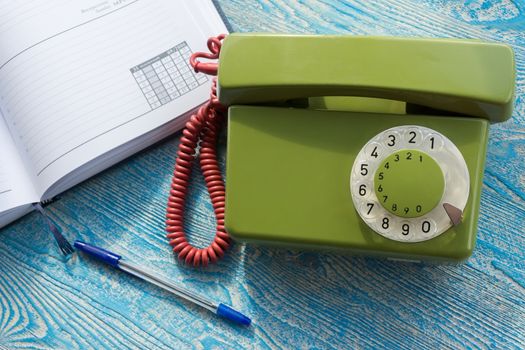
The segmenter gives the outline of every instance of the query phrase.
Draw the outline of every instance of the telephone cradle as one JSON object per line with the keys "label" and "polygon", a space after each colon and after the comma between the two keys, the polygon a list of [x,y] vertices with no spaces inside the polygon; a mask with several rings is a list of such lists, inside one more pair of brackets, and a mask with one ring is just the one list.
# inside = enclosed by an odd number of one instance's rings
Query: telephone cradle
{"label": "telephone cradle", "polygon": [[223,40],[218,63],[217,98],[227,108],[227,150],[226,159],[225,230],[238,241],[279,246],[349,251],[355,254],[412,260],[460,261],[470,257],[475,245],[489,124],[506,121],[512,113],[515,75],[512,49],[506,45],[472,40],[375,37],[251,34],[231,34]]}

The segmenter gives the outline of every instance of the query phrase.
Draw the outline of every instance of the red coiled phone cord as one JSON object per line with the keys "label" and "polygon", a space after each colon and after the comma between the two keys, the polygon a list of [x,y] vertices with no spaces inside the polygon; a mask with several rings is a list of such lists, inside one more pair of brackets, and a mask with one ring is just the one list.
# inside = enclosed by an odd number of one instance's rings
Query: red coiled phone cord
{"label": "red coiled phone cord", "polygon": [[[226,109],[218,100],[216,90],[217,79],[213,78],[211,92],[209,101],[199,108],[197,113],[191,116],[183,131],[178,150],[167,207],[166,224],[167,237],[175,253],[188,264],[206,266],[209,262],[213,263],[223,256],[224,252],[229,246],[230,238],[224,226],[225,186],[217,160],[216,149],[217,139],[223,122]],[[193,161],[198,157],[200,165],[213,206],[217,222],[215,238],[207,248],[198,248],[190,244],[183,229],[185,200],[188,189]],[[224,34],[210,38],[207,43],[210,53],[197,52],[191,56],[190,63],[196,72],[200,72],[210,75],[217,75],[217,63],[207,63],[199,62],[196,58],[218,59]]]}

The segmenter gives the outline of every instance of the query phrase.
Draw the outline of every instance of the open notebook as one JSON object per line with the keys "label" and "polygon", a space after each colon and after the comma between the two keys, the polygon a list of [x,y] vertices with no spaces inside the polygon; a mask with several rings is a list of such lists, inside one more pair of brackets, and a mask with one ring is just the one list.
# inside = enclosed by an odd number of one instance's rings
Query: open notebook
{"label": "open notebook", "polygon": [[29,212],[33,203],[50,198],[181,128],[189,111],[205,101],[209,94],[211,80],[205,75],[195,74],[188,64],[190,53],[197,51],[205,51],[207,38],[227,31],[211,1],[139,0],[105,1],[22,0],[1,2],[0,11],[0,227]]}

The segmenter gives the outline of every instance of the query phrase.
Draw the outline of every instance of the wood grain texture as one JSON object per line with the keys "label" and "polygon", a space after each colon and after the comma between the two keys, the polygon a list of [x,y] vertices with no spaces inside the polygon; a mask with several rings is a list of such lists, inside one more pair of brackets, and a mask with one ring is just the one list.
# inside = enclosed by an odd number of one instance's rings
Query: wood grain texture
{"label": "wood grain texture", "polygon": [[[220,6],[234,31],[302,32],[473,38],[506,42],[514,48],[516,56],[517,84],[515,113],[510,121],[492,126],[482,196],[477,248],[469,262],[457,266],[401,263],[331,254],[283,250],[236,244],[218,265],[196,270],[175,262],[165,238],[163,220],[167,193],[178,140],[178,135],[135,156],[63,194],[62,199],[49,207],[50,216],[70,240],[82,239],[107,248],[160,271],[167,276],[218,301],[229,303],[245,311],[255,320],[251,328],[240,328],[222,321],[208,312],[136,279],[102,265],[82,255],[63,258],[39,216],[30,214],[0,232],[0,349],[35,348],[43,349],[98,348],[204,349],[325,348],[525,348],[525,4],[520,1],[469,1],[461,2],[404,0],[400,1],[275,1],[219,0]],[[202,181],[199,177],[192,186],[189,229],[192,241],[205,246],[212,236],[213,216]]]}

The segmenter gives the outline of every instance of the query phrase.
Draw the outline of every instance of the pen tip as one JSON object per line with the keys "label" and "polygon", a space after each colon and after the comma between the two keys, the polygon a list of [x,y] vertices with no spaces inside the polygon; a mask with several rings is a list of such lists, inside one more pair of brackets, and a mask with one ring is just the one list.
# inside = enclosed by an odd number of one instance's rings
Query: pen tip
{"label": "pen tip", "polygon": [[251,323],[251,319],[243,314],[235,310],[229,306],[222,303],[218,306],[216,314],[220,316],[231,321],[245,326],[249,326]]}

